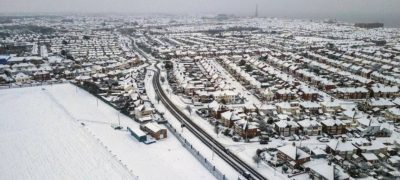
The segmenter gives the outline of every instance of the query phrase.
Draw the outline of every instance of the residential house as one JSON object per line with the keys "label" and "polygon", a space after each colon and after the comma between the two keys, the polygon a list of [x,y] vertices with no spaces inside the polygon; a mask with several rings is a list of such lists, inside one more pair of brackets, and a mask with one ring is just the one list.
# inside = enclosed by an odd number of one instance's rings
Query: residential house
{"label": "residential house", "polygon": [[17,74],[14,76],[15,81],[17,82],[15,83],[21,83],[21,84],[30,82],[31,81],[31,77],[30,76],[25,74],[21,72]]}
{"label": "residential house", "polygon": [[377,111],[383,109],[391,108],[396,106],[390,99],[382,98],[377,99],[373,98],[374,99],[369,99],[365,104],[367,109]]}
{"label": "residential house", "polygon": [[278,134],[284,136],[290,136],[294,134],[298,134],[299,132],[300,126],[295,122],[293,121],[281,120],[277,122],[275,122],[275,129]]}
{"label": "residential house", "polygon": [[342,120],[326,119],[328,120],[321,121],[322,129],[323,132],[332,135],[337,135],[346,133],[346,124],[341,121]]}
{"label": "residential house", "polygon": [[343,99],[365,99],[369,98],[369,92],[366,88],[362,87],[353,88],[347,87],[345,88],[336,88],[334,91],[336,97]]}
{"label": "residential house", "polygon": [[33,75],[33,79],[37,81],[43,81],[50,80],[51,78],[50,73],[46,71],[41,70],[36,72]]}
{"label": "residential house", "polygon": [[299,103],[297,102],[280,102],[275,104],[277,108],[277,112],[283,114],[296,115],[300,114],[300,110]]}
{"label": "residential house", "polygon": [[322,109],[319,103],[315,102],[308,101],[304,101],[299,103],[300,107],[305,113],[309,115],[312,114],[323,114]]}
{"label": "residential house", "polygon": [[300,131],[302,134],[311,136],[320,135],[322,131],[322,127],[320,123],[315,120],[311,120],[308,119],[300,121],[296,122],[298,123],[300,127]]}
{"label": "residential house", "polygon": [[240,120],[241,119],[236,112],[232,111],[228,111],[221,113],[221,122],[224,126],[229,127],[229,128],[233,126],[235,122]]}
{"label": "residential house", "polygon": [[221,104],[214,100],[214,101],[209,104],[208,107],[210,110],[213,117],[217,119],[221,119],[221,115],[222,113],[227,111],[229,110],[228,107],[222,104]]}
{"label": "residential house", "polygon": [[167,138],[167,129],[162,127],[156,123],[151,122],[140,126],[140,129],[148,133],[154,138],[157,140],[158,140],[162,139]]}
{"label": "residential house", "polygon": [[275,95],[275,99],[277,100],[284,101],[290,101],[295,99],[295,97],[296,93],[289,89],[278,89],[280,90],[276,91]]}
{"label": "residential house", "polygon": [[308,162],[310,163],[305,163],[304,166],[310,169],[309,173],[310,175],[310,179],[315,180],[349,180],[350,178],[350,176],[346,173],[343,170],[343,169],[338,166],[334,164],[330,164],[327,162],[320,163],[316,163]]}
{"label": "residential house", "polygon": [[342,158],[349,159],[354,155],[352,154],[356,154],[357,149],[358,148],[353,145],[352,141],[347,141],[344,139],[333,139],[328,143],[326,145],[326,151],[328,154],[337,155],[341,156]]}
{"label": "residential house", "polygon": [[239,120],[234,122],[234,128],[235,132],[241,136],[242,137],[247,139],[248,138],[252,138],[258,135],[259,130],[258,127],[258,123],[254,122],[250,122],[243,119],[241,119]]}
{"label": "residential house", "polygon": [[319,97],[319,95],[318,91],[315,90],[307,86],[301,86],[299,89],[299,93],[301,98],[306,101],[317,101]]}
{"label": "residential house", "polygon": [[398,122],[400,122],[400,108],[396,107],[394,107],[387,109],[385,112],[385,116],[388,120],[392,120]]}
{"label": "residential house", "polygon": [[148,104],[142,104],[140,105],[134,109],[134,114],[136,118],[140,118],[145,116],[149,116],[149,115],[153,114],[153,108]]}
{"label": "residential house", "polygon": [[282,161],[286,163],[291,167],[293,168],[297,168],[301,166],[303,164],[309,161],[310,161],[310,155],[294,145],[288,144],[290,145],[283,146],[278,148],[278,151],[277,156],[278,160]]}
{"label": "residential house", "polygon": [[320,104],[324,113],[332,113],[339,112],[343,110],[341,107],[341,106],[338,101],[323,101],[325,102],[321,102]]}

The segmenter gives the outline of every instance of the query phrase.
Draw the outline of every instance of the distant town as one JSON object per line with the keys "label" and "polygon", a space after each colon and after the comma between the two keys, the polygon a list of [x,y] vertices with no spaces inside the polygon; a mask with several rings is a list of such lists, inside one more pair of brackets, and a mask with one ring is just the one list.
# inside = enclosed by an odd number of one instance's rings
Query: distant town
{"label": "distant town", "polygon": [[257,11],[254,17],[238,17],[224,14],[203,16],[141,15],[0,16],[0,152],[5,157],[0,164],[0,179],[242,179],[341,180],[364,179],[400,179],[400,29],[386,27],[380,22],[351,23],[332,20],[325,21],[258,17]]}

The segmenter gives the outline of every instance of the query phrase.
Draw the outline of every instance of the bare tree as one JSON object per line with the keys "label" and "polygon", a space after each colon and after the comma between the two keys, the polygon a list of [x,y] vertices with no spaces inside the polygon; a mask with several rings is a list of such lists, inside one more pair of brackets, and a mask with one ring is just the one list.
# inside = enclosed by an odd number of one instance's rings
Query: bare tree
{"label": "bare tree", "polygon": [[253,157],[254,162],[258,165],[256,166],[259,167],[259,163],[261,162],[261,157],[259,155],[255,154]]}
{"label": "bare tree", "polygon": [[158,105],[160,101],[160,97],[157,95],[155,95],[155,99],[158,103]]}
{"label": "bare tree", "polygon": [[188,105],[185,107],[186,111],[187,109],[191,116],[192,112],[192,109],[190,105]]}
{"label": "bare tree", "polygon": [[160,80],[164,85],[165,79],[165,77],[163,75],[161,78],[160,76]]}

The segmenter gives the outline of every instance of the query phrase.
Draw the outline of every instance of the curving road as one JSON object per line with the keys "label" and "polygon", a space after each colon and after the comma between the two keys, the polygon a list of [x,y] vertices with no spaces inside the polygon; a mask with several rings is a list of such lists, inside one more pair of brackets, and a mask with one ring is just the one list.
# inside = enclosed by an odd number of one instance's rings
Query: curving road
{"label": "curving road", "polygon": [[[254,169],[227,149],[210,135],[201,128],[188,117],[171,101],[163,90],[161,86],[160,79],[160,69],[157,67],[158,61],[154,64],[157,70],[158,71],[154,71],[154,74],[152,82],[156,93],[160,98],[160,99],[165,106],[181,123],[207,146],[211,149],[213,149],[215,153],[219,156],[241,174],[248,179],[256,179],[265,180],[267,179]],[[145,53],[134,44],[135,49],[149,62],[150,57]]]}

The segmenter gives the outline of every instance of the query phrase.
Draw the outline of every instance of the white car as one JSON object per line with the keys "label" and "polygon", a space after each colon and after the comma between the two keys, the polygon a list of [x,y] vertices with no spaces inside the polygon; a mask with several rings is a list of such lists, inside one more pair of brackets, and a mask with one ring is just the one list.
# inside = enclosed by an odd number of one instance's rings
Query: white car
{"label": "white car", "polygon": [[331,140],[328,138],[320,138],[319,141],[322,142],[329,142]]}

